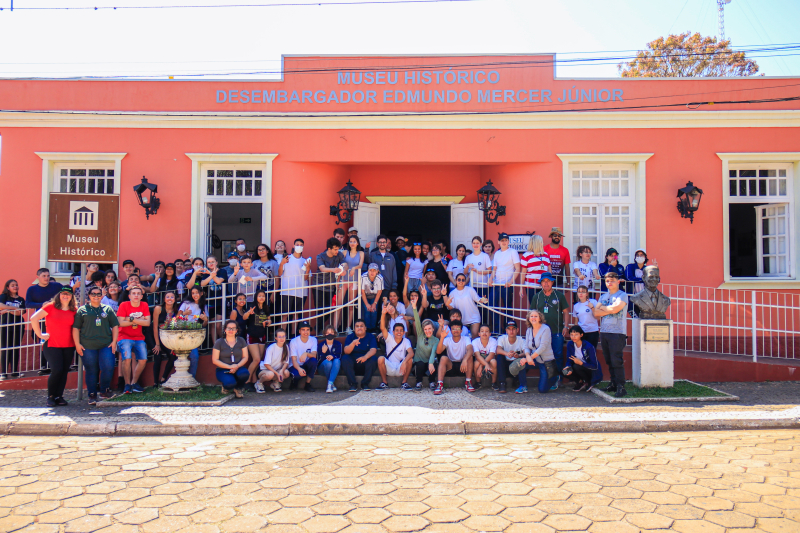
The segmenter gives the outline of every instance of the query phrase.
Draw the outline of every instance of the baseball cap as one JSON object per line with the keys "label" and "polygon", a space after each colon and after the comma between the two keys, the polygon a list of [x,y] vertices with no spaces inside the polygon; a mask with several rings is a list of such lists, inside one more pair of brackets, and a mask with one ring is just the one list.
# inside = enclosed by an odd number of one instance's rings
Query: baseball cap
{"label": "baseball cap", "polygon": [[311,328],[310,323],[307,321],[301,321],[298,325],[298,331],[303,328]]}
{"label": "baseball cap", "polygon": [[498,234],[498,240],[509,239],[509,235],[507,233],[503,232]]}
{"label": "baseball cap", "polygon": [[403,240],[401,241],[405,242],[407,240],[402,236],[398,236],[397,238],[396,236],[395,242]]}
{"label": "baseball cap", "polygon": [[546,279],[552,281],[550,282],[555,282],[555,280],[551,273],[546,272],[542,274],[540,278],[540,282]]}
{"label": "baseball cap", "polygon": [[380,268],[378,264],[376,263],[370,263],[368,267],[368,270],[380,270]]}
{"label": "baseball cap", "polygon": [[165,265],[165,269],[168,268],[176,269],[175,264],[175,263],[170,262]]}
{"label": "baseball cap", "polygon": [[508,320],[506,324],[506,328],[511,327],[518,328],[516,321],[512,320]]}
{"label": "baseball cap", "polygon": [[551,237],[555,235],[562,236],[563,238],[564,234],[561,232],[561,228],[559,227],[552,227],[550,232],[549,237]]}
{"label": "baseball cap", "polygon": [[606,256],[613,254],[615,254],[619,255],[619,252],[614,248],[609,248],[606,252]]}
{"label": "baseball cap", "polygon": [[235,252],[230,252],[227,257],[228,258],[234,257],[238,257],[238,254],[234,251]]}
{"label": "baseball cap", "polygon": [[62,286],[59,292],[67,292],[71,294],[74,294],[74,292],[72,288],[68,286]]}
{"label": "baseball cap", "polygon": [[358,233],[358,230],[354,227],[350,227],[348,231],[350,233],[354,232],[357,233]]}
{"label": "baseball cap", "polygon": [[133,260],[127,259],[128,260],[124,260],[122,264],[123,267],[129,264],[135,266],[135,264]]}

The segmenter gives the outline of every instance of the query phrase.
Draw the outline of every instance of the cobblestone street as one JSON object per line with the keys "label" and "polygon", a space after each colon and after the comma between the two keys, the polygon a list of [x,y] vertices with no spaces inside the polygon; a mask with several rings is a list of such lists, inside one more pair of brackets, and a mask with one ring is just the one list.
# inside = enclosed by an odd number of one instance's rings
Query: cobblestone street
{"label": "cobblestone street", "polygon": [[619,533],[655,530],[710,533],[732,531],[800,532],[800,430],[636,434],[332,437],[160,437],[154,438],[0,437],[0,531],[146,533],[184,531],[194,533],[268,531],[282,532],[441,531],[506,531],[510,533],[582,530]]}

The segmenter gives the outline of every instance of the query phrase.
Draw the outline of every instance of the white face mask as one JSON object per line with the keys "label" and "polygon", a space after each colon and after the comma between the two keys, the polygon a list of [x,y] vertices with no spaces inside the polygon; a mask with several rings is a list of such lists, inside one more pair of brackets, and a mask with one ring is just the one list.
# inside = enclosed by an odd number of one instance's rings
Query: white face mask
{"label": "white face mask", "polygon": [[243,244],[239,244],[241,245],[237,245],[237,250],[240,252],[244,252],[246,249],[245,245]]}
{"label": "white face mask", "polygon": [[645,260],[645,258],[641,256],[637,256],[635,259],[636,263],[641,264],[639,265],[644,264]]}
{"label": "white face mask", "polygon": [[238,261],[234,259],[230,259],[229,261],[229,265],[233,267],[238,265]]}
{"label": "white face mask", "polygon": [[294,248],[295,253],[301,254],[303,251],[304,247],[301,245],[295,245]]}

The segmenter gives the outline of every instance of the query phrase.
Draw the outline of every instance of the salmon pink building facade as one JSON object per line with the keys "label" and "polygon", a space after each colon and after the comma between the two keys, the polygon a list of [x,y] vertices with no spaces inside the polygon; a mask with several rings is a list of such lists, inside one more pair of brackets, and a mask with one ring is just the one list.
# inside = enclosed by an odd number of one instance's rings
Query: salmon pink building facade
{"label": "salmon pink building facade", "polygon": [[[572,255],[579,244],[590,244],[599,263],[608,247],[619,249],[621,263],[629,263],[639,247],[659,263],[664,284],[701,287],[719,301],[719,290],[758,291],[758,298],[781,298],[783,308],[797,305],[800,198],[800,107],[797,78],[659,79],[562,79],[554,76],[553,55],[490,55],[482,56],[285,56],[280,81],[0,80],[0,215],[2,222],[0,277],[32,281],[37,268],[46,265],[49,192],[120,194],[120,259],[131,258],[147,274],[155,261],[222,253],[230,241],[243,236],[251,250],[260,242],[305,238],[306,249],[316,254],[337,225],[329,210],[338,200],[336,193],[349,179],[362,193],[353,223],[366,241],[380,234],[443,238],[453,249],[476,234],[495,240],[498,232],[546,234],[560,226]],[[491,180],[507,210],[496,225],[485,223],[475,192]],[[690,181],[705,193],[692,223],[678,213],[676,192]],[[147,219],[132,190],[145,177],[158,185],[159,212]],[[49,264],[57,278],[66,276],[74,265]],[[762,324],[764,330],[788,331],[793,325]]]}

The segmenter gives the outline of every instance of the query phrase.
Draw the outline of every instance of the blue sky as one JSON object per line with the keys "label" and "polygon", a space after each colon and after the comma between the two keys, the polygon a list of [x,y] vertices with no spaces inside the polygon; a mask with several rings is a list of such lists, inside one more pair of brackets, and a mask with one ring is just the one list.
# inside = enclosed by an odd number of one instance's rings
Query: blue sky
{"label": "blue sky", "polygon": [[[15,0],[15,12],[8,11],[10,0],[0,0],[0,54],[0,77],[41,76],[160,76],[208,73],[210,78],[221,78],[223,73],[234,73],[235,78],[268,77],[266,73],[279,70],[281,54],[338,54],[557,53],[562,58],[604,57],[603,51],[636,51],[652,40],[669,32],[698,31],[704,35],[717,35],[717,9],[715,0],[605,0],[486,0],[416,4],[360,5],[321,5],[249,8],[88,11],[25,11],[23,7],[264,3],[287,2],[275,0]],[[793,27],[800,21],[800,0],[733,0],[725,9],[726,33],[735,47],[800,42]],[[785,57],[755,57],[766,76],[800,76],[800,50],[781,52]],[[618,60],[571,66],[558,65],[558,75],[574,77],[616,77]],[[312,3],[308,0],[287,0],[299,3]]]}

